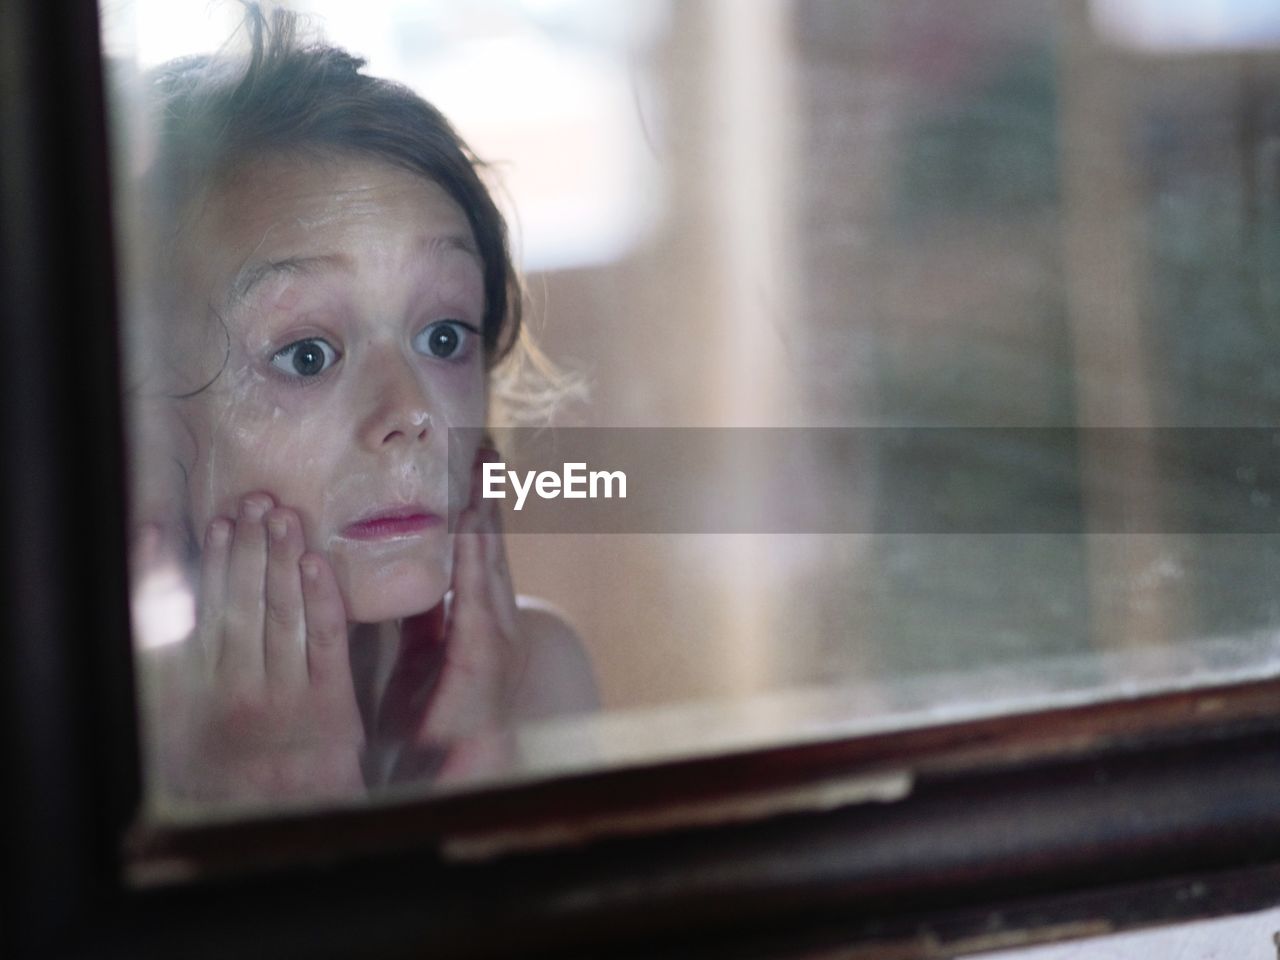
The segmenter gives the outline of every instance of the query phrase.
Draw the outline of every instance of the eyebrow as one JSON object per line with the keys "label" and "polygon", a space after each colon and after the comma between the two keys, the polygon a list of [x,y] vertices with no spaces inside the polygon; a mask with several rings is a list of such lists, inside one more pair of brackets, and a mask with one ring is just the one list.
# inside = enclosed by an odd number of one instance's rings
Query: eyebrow
{"label": "eyebrow", "polygon": [[246,263],[233,279],[228,299],[228,305],[237,305],[245,300],[254,287],[269,277],[283,274],[304,275],[317,273],[327,269],[351,270],[351,262],[347,257],[335,254],[301,257],[293,257],[276,260]]}
{"label": "eyebrow", "polygon": [[449,234],[430,238],[426,243],[427,248],[433,252],[444,250],[454,250],[466,253],[475,259],[479,265],[483,266],[479,252],[474,241],[469,237],[459,234]]}

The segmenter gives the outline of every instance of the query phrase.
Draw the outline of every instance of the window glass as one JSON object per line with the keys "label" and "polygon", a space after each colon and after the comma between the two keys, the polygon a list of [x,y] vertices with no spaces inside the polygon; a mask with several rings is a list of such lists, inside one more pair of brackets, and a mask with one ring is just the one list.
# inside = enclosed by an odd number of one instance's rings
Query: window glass
{"label": "window glass", "polygon": [[[498,364],[508,326],[489,336],[496,291],[481,208],[414,152],[420,112],[340,99],[323,70],[243,84],[250,42],[239,4],[103,2],[125,303],[133,490],[134,602],[151,794],[158,817],[201,816],[224,807],[334,803],[1009,712],[1276,673],[1280,554],[1280,339],[1280,25],[1267,4],[1122,0],[758,0],[294,3],[300,44],[333,43],[436,106],[483,163],[478,174],[509,226],[527,336]],[[626,495],[595,494],[591,471],[625,473]]]}

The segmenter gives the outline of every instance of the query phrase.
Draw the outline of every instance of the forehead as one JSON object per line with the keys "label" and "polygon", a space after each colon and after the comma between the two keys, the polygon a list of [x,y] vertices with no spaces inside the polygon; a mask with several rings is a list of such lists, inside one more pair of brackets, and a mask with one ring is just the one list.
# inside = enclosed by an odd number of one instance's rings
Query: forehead
{"label": "forehead", "polygon": [[465,212],[440,185],[420,175],[374,160],[347,157],[311,158],[287,155],[264,157],[210,188],[199,203],[185,244],[197,284],[212,296],[221,286],[227,294],[254,264],[343,253],[367,262],[402,259],[420,254],[424,249],[446,247],[468,252],[478,261],[474,237]]}

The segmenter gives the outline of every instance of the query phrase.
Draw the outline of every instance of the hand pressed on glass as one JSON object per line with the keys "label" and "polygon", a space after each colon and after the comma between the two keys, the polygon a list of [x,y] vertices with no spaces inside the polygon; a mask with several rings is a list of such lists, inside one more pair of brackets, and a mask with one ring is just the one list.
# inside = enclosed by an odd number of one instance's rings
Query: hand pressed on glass
{"label": "hand pressed on glass", "polygon": [[188,669],[194,668],[185,748],[164,759],[166,780],[182,795],[205,798],[263,799],[341,797],[364,791],[360,762],[365,736],[354,694],[343,603],[327,560],[321,555],[305,554],[298,516],[288,508],[274,507],[270,496],[257,494],[246,497],[236,518],[218,517],[208,525],[201,562],[198,627]]}
{"label": "hand pressed on glass", "polygon": [[[438,680],[426,691],[409,679],[403,686],[410,694],[403,701],[398,697],[400,673],[392,675],[378,725],[379,734],[407,740],[409,748],[429,749],[445,743],[453,744],[440,769],[441,778],[470,777],[499,771],[505,764],[501,742],[476,737],[501,728],[510,720],[539,713],[524,688],[530,680],[537,686],[538,676],[529,672],[533,643],[543,646],[557,642],[534,620],[534,611],[521,612],[506,561],[499,512],[493,501],[482,499],[473,473],[472,501],[459,519],[454,538],[453,588],[442,606],[406,623],[402,635],[402,651],[408,652],[413,644],[421,644],[419,659]],[[392,778],[412,776],[415,753],[409,749]]]}
{"label": "hand pressed on glass", "polygon": [[[200,611],[196,629],[183,644],[146,651],[146,677],[152,684],[153,761],[167,797],[200,800],[279,800],[345,796],[364,791],[359,762],[364,736],[353,695],[343,606],[331,573],[323,558],[303,555],[296,514],[272,506],[269,496],[247,497],[236,519],[219,518],[208,525],[200,567]],[[135,552],[135,579],[172,567],[171,545],[163,541],[160,527],[144,527]]]}
{"label": "hand pressed on glass", "polygon": [[[401,622],[395,666],[381,692],[377,713],[362,718],[349,649],[350,628],[337,582],[324,555],[305,551],[297,513],[260,492],[244,498],[236,518],[217,517],[207,527],[201,559],[198,629],[163,668],[168,675],[157,721],[166,728],[158,761],[166,793],[187,800],[300,801],[358,797],[384,777],[404,783],[430,773],[437,783],[496,775],[508,768],[507,741],[491,735],[520,719],[594,707],[594,690],[576,636],[553,611],[514,594],[496,504],[474,497],[455,527],[452,588],[438,605]],[[167,563],[157,527],[144,530],[135,558],[135,575]],[[392,769],[383,772],[369,754],[393,758]]]}

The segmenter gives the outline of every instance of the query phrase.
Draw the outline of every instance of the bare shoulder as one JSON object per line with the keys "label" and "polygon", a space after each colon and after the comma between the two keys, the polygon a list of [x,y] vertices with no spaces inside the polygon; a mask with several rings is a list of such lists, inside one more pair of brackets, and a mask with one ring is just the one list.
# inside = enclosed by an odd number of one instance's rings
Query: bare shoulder
{"label": "bare shoulder", "polygon": [[528,657],[522,680],[516,692],[515,710],[519,719],[538,719],[599,710],[599,697],[593,670],[583,642],[563,613],[547,601],[522,595],[517,597],[519,621],[528,646]]}

